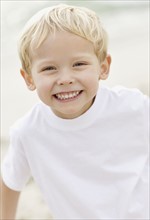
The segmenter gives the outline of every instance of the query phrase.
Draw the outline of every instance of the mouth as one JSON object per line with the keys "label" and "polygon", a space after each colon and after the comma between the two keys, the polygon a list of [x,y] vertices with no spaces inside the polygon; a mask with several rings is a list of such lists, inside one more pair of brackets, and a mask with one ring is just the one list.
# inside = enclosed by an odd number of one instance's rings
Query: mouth
{"label": "mouth", "polygon": [[83,91],[84,90],[78,90],[77,91],[63,92],[52,95],[58,100],[61,101],[70,101],[74,100],[80,96]]}

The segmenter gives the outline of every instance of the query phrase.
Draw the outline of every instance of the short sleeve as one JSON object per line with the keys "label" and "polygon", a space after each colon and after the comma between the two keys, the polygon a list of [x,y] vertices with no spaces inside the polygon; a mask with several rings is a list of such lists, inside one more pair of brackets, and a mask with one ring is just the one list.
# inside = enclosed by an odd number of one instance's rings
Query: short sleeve
{"label": "short sleeve", "polygon": [[16,131],[18,130],[12,129],[10,131],[10,145],[7,153],[2,163],[1,169],[2,177],[3,180],[6,185],[7,186],[11,189],[17,191],[21,191],[27,182],[30,176],[30,171],[28,163],[26,157],[23,147],[23,143],[22,145],[18,132]]}

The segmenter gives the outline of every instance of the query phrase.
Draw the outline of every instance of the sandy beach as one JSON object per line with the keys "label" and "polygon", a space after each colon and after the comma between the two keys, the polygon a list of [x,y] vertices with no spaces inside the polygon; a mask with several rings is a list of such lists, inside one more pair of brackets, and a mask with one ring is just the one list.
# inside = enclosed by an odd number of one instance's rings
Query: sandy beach
{"label": "sandy beach", "polygon": [[[108,82],[102,82],[102,84],[112,87],[119,84],[128,87],[135,87],[141,90],[143,93],[148,95],[149,91],[148,80],[149,82],[149,65],[148,46],[149,42],[148,37],[148,10],[146,6],[140,9],[135,7],[131,9],[129,4],[129,11],[127,8],[114,12],[107,12],[103,14],[104,24],[110,36],[110,47],[109,51],[112,56],[112,66],[110,76]],[[36,103],[38,99],[35,93],[32,93],[27,90],[23,81],[19,75],[19,71],[20,63],[19,64],[16,48],[16,34],[21,27],[15,29],[13,21],[9,20],[10,18],[6,17],[5,21],[1,23],[10,21],[10,27],[9,32],[6,32],[5,28],[2,29],[2,99],[2,129],[1,136],[2,144],[1,149],[2,161],[6,153],[9,145],[9,128],[16,120],[22,116]],[[17,214],[17,220],[40,219],[52,219],[52,214],[45,203],[37,186],[32,179],[31,179],[21,194]],[[7,11],[2,9],[3,17]],[[34,4],[30,4],[33,10]],[[40,9],[40,2],[38,6]],[[41,9],[43,6],[41,2]],[[11,14],[16,13],[12,11]]]}

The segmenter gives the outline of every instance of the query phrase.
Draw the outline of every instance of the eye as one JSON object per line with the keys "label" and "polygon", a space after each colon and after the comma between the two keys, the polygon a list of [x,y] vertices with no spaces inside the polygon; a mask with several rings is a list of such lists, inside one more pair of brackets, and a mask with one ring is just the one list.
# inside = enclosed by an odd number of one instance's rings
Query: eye
{"label": "eye", "polygon": [[78,62],[74,64],[73,67],[77,67],[87,65],[85,62]]}
{"label": "eye", "polygon": [[56,67],[52,66],[49,66],[44,68],[41,70],[44,71],[56,70]]}

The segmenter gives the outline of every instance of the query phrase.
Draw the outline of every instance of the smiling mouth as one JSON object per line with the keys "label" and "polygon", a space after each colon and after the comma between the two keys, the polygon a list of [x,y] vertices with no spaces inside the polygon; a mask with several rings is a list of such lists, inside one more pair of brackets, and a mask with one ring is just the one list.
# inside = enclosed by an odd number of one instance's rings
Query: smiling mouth
{"label": "smiling mouth", "polygon": [[54,96],[57,100],[64,101],[70,101],[75,99],[84,91],[82,90],[78,90],[78,91],[64,92],[55,94]]}

